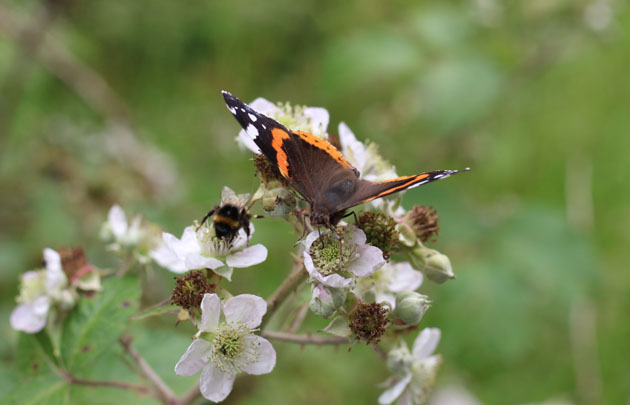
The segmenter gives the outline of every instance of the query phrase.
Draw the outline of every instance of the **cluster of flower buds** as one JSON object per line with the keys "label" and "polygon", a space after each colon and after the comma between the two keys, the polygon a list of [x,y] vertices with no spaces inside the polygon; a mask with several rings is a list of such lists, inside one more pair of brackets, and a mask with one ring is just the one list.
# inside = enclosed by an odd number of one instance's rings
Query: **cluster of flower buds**
{"label": "cluster of flower buds", "polygon": [[78,300],[80,293],[93,293],[101,289],[99,270],[88,264],[82,248],[63,248],[56,251],[47,247],[43,252],[44,262],[44,268],[30,271],[22,274],[20,292],[16,300],[18,305],[13,311],[10,319],[12,328],[16,330],[28,333],[36,333],[44,329],[47,325],[56,326],[56,321],[61,319],[62,313],[72,309]]}

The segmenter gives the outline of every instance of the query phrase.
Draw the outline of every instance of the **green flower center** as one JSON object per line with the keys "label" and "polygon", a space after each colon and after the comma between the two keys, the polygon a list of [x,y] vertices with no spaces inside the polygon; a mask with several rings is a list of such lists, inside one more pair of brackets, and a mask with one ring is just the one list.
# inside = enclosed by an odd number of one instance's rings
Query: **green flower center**
{"label": "green flower center", "polygon": [[199,337],[212,342],[212,348],[208,359],[213,362],[217,368],[226,373],[234,375],[238,374],[246,366],[259,360],[259,356],[253,339],[247,339],[248,336],[253,335],[254,330],[249,329],[244,323],[240,322],[222,323],[214,333],[202,333]]}
{"label": "green flower center", "polygon": [[321,235],[318,239],[313,242],[309,251],[315,266],[321,274],[326,276],[332,274],[339,274],[345,277],[349,277],[346,267],[351,262],[359,257],[357,244],[352,241],[351,232],[345,232],[343,239],[341,243],[335,236],[329,233]]}

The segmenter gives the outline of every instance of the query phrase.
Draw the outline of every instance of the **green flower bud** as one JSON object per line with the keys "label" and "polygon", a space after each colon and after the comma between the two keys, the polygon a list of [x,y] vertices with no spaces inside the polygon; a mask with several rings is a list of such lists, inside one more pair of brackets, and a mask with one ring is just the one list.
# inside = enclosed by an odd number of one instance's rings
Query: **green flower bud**
{"label": "green flower bud", "polygon": [[426,311],[430,306],[430,301],[427,296],[418,293],[414,291],[405,290],[397,294],[396,299],[396,306],[391,316],[395,319],[400,319],[407,325],[417,325],[421,320]]}
{"label": "green flower bud", "polygon": [[313,313],[327,319],[331,317],[344,303],[346,298],[346,290],[339,288],[331,288],[318,284],[313,287],[311,299],[309,303],[309,307]]}
{"label": "green flower bud", "polygon": [[426,255],[426,265],[424,269],[425,276],[431,280],[440,284],[450,279],[455,278],[449,258],[445,255],[434,250],[430,249],[431,252]]}
{"label": "green flower bud", "polygon": [[413,247],[416,243],[416,235],[414,229],[408,224],[404,222],[397,224],[396,228],[399,233],[399,239],[402,244],[409,247]]}

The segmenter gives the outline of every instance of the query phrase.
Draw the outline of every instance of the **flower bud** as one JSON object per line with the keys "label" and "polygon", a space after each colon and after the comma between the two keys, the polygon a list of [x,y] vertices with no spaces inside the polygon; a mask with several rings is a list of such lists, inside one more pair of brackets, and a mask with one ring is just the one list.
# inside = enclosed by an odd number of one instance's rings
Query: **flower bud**
{"label": "flower bud", "polygon": [[391,316],[394,319],[401,319],[405,324],[410,326],[418,324],[421,320],[426,311],[430,306],[430,301],[427,296],[418,293],[414,291],[405,290],[396,295],[396,306]]}
{"label": "flower bud", "polygon": [[396,249],[399,239],[399,232],[396,228],[396,221],[391,217],[383,213],[365,212],[358,217],[357,226],[364,231],[367,241],[370,245],[378,247],[383,253],[383,258],[388,259],[392,251]]}
{"label": "flower bud", "polygon": [[411,226],[404,222],[402,222],[397,224],[396,228],[399,233],[399,239],[402,244],[409,247],[413,247],[416,243],[417,238],[415,232]]}
{"label": "flower bud", "polygon": [[313,313],[327,319],[331,317],[344,303],[346,298],[346,291],[341,288],[328,288],[320,284],[316,284],[312,290],[312,297],[309,304],[309,307]]}
{"label": "flower bud", "polygon": [[455,278],[449,258],[445,255],[430,249],[431,251],[426,257],[426,265],[424,269],[425,276],[431,280],[440,284],[450,279]]}

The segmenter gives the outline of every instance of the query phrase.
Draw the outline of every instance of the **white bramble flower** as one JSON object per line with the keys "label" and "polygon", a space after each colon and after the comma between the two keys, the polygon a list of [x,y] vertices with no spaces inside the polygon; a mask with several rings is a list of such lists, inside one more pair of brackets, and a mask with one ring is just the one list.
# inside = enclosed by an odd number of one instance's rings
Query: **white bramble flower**
{"label": "white bramble flower", "polygon": [[73,307],[75,299],[69,287],[67,276],[63,272],[60,255],[54,249],[45,248],[44,253],[45,269],[28,271],[22,275],[20,293],[17,299],[18,305],[11,314],[10,322],[13,329],[30,333],[37,333],[45,327],[51,307],[56,304],[64,308]]}
{"label": "white bramble flower", "polygon": [[[217,238],[210,226],[202,226],[199,230],[195,230],[195,226],[187,226],[180,240],[172,234],[164,232],[163,237],[164,244],[158,248],[150,252],[150,256],[160,265],[175,273],[181,274],[187,271],[207,268],[211,269],[216,273],[230,280],[234,268],[246,268],[264,262],[267,257],[267,248],[261,244],[247,247],[248,239],[242,227],[237,236],[232,240]],[[253,225],[250,224],[250,237],[254,231]]]}
{"label": "white bramble flower", "polygon": [[394,263],[388,262],[381,268],[376,271],[370,276],[357,279],[353,292],[363,300],[368,302],[387,303],[393,311],[395,307],[396,298],[395,294],[404,290],[409,290],[413,291],[419,288],[423,281],[423,276],[421,272],[416,270],[407,262]]}
{"label": "white bramble flower", "polygon": [[[343,156],[359,171],[361,179],[375,182],[387,180],[398,177],[394,166],[384,159],[380,154],[378,150],[378,146],[372,142],[362,142],[358,141],[355,135],[345,123],[341,122],[338,127],[339,137]],[[374,200],[369,202],[371,206],[384,212],[391,216],[400,216],[404,215],[404,209],[399,205],[404,192],[400,192],[395,195]]]}
{"label": "white bramble flower", "polygon": [[113,240],[113,242],[110,246],[112,250],[117,251],[124,247],[134,247],[138,245],[142,239],[143,233],[141,225],[141,215],[136,215],[133,219],[130,225],[125,213],[119,205],[113,205],[108,214],[108,219],[101,231],[103,238]]}
{"label": "white bramble flower", "polygon": [[351,285],[355,277],[366,277],[371,275],[385,263],[382,252],[379,248],[366,244],[366,237],[364,232],[360,229],[352,227],[345,229],[340,252],[340,243],[336,236],[329,232],[323,232],[313,231],[306,238],[304,242],[305,248],[303,256],[305,267],[311,278],[328,287],[339,288]]}
{"label": "white bramble flower", "polygon": [[357,140],[356,136],[345,123],[341,122],[338,127],[339,137],[343,155],[355,168],[359,170],[362,179],[370,181],[380,181],[392,179],[398,177],[394,166],[389,163],[379,154],[377,144],[370,142],[363,143]]}
{"label": "white bramble flower", "polygon": [[109,212],[107,221],[102,226],[100,235],[103,240],[110,242],[108,248],[115,252],[131,252],[136,259],[141,263],[147,263],[150,259],[148,251],[160,245],[161,241],[161,232],[158,227],[152,224],[142,221],[141,215],[136,215],[129,224],[126,214],[119,205],[113,205]]}
{"label": "white bramble flower", "polygon": [[[248,104],[253,109],[279,122],[292,130],[302,130],[307,131],[321,138],[327,139],[327,128],[329,121],[329,113],[325,108],[317,107],[308,107],[292,106],[288,104],[275,104],[263,98],[258,98]],[[237,142],[256,154],[261,154],[260,150],[251,137],[247,135],[245,131],[241,130],[238,135]]]}
{"label": "white bramble flower", "polygon": [[414,342],[411,353],[405,344],[391,351],[388,355],[388,367],[394,376],[385,383],[390,387],[377,399],[380,405],[390,405],[396,400],[398,404],[417,405],[425,404],[429,397],[430,392],[434,384],[441,361],[441,355],[432,355],[440,339],[440,330],[436,328],[424,328]]}
{"label": "white bramble flower", "polygon": [[[201,304],[202,318],[196,338],[175,366],[175,373],[182,376],[192,376],[202,370],[200,381],[200,391],[205,398],[214,402],[219,402],[225,399],[231,392],[236,375],[242,373],[257,375],[266,374],[272,371],[276,363],[276,353],[270,342],[254,334],[268,308],[263,298],[247,294],[239,295],[229,299],[222,305],[217,294],[205,294]],[[224,320],[219,319],[223,311]]]}

